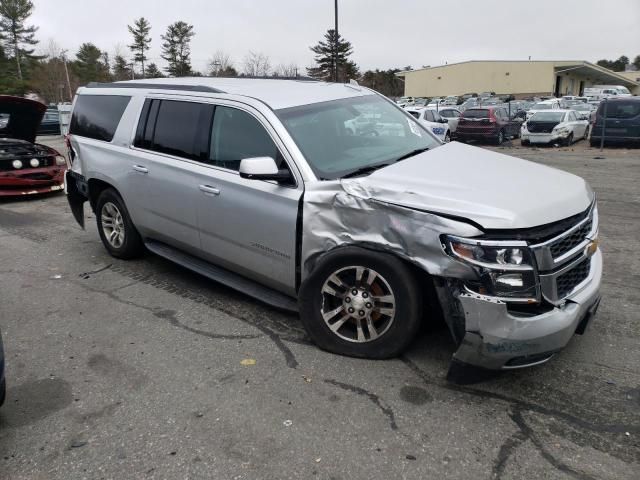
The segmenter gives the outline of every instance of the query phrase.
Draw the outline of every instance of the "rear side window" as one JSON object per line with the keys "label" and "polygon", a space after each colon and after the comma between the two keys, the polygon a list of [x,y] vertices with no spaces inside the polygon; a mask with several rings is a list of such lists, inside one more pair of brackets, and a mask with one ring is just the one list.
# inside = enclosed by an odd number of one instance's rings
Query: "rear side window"
{"label": "rear side window", "polygon": [[[153,100],[148,110],[149,114],[143,131],[142,146],[154,151],[192,160],[207,161],[208,138],[213,110],[213,106],[208,104],[167,100]],[[146,105],[143,111],[143,117],[147,111]],[[139,125],[138,134],[142,130]]]}
{"label": "rear side window", "polygon": [[108,142],[112,140],[121,118],[131,98],[127,96],[97,95],[79,95],[76,101],[74,108],[70,126],[70,134]]}
{"label": "rear side window", "polygon": [[216,106],[211,138],[210,153],[210,163],[217,166],[238,171],[241,159],[256,157],[272,157],[278,164],[283,169],[283,159],[279,152],[277,147],[263,126],[251,115],[241,110],[223,106]]}
{"label": "rear side window", "polygon": [[[617,118],[622,119],[633,118],[640,115],[640,101],[616,101],[607,103],[607,118]],[[604,103],[601,103],[598,111],[598,115],[603,116],[604,114]]]}

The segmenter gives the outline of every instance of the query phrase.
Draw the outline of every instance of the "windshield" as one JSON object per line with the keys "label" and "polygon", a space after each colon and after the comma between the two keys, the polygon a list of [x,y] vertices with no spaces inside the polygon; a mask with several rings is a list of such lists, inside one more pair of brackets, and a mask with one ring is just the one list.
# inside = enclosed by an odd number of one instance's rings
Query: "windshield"
{"label": "windshield", "polygon": [[529,121],[530,122],[561,122],[564,116],[564,112],[538,112],[533,115]]}
{"label": "windshield", "polygon": [[302,152],[317,177],[324,180],[337,179],[362,168],[390,163],[411,152],[435,147],[441,143],[411,117],[378,95],[367,95],[277,110],[276,113]]}
{"label": "windshield", "polygon": [[532,108],[532,110],[545,110],[552,109],[552,105],[551,104],[543,103],[536,103]]}

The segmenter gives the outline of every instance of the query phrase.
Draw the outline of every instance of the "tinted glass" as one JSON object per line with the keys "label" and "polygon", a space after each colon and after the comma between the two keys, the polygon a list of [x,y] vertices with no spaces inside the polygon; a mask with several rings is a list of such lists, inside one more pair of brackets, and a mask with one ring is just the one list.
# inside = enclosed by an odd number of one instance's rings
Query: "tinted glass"
{"label": "tinted glass", "polygon": [[79,95],[76,101],[70,125],[70,134],[76,135],[109,142],[112,140],[120,120],[129,102],[131,97],[125,96],[97,95]]}
{"label": "tinted glass", "polygon": [[410,113],[414,118],[419,119],[420,115],[420,113],[415,111],[410,111],[407,113]]}
{"label": "tinted glass", "polygon": [[463,112],[463,118],[489,118],[489,110],[485,109],[470,109]]}
{"label": "tinted glass", "polygon": [[447,118],[456,118],[460,116],[460,115],[457,111],[453,110],[441,110],[440,113],[441,116]]}
{"label": "tinted glass", "polygon": [[[377,95],[362,96],[318,103],[279,110],[276,113],[302,152],[316,175],[321,179],[335,179],[354,172],[362,168],[378,166],[396,161],[400,157],[415,150],[435,147],[441,144],[426,129],[411,116],[406,115],[403,111]],[[366,124],[357,121],[358,117],[367,118]]]}
{"label": "tinted glass", "polygon": [[159,105],[151,149],[155,151],[189,159],[207,161],[207,141],[210,125],[213,106],[199,103],[162,100]]}
{"label": "tinted glass", "polygon": [[283,161],[275,144],[263,126],[251,115],[241,110],[228,107],[218,106],[215,111],[210,148],[210,164],[233,170],[239,170],[240,161],[245,158],[260,157],[272,157],[283,169]]}
{"label": "tinted glass", "polygon": [[[616,101],[607,103],[607,118],[632,118],[640,115],[640,101]],[[598,115],[603,116],[604,114],[604,103],[601,103],[598,111]]]}

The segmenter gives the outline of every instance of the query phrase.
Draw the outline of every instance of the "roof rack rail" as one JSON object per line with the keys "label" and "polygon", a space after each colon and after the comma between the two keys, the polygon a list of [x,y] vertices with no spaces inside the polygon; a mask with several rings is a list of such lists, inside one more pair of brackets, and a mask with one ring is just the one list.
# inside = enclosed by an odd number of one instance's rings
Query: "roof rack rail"
{"label": "roof rack rail", "polygon": [[217,93],[225,93],[224,91],[211,87],[200,85],[187,85],[173,84],[151,83],[142,83],[114,82],[110,83],[92,82],[86,85],[87,88],[135,88],[154,89],[175,90],[200,92]]}

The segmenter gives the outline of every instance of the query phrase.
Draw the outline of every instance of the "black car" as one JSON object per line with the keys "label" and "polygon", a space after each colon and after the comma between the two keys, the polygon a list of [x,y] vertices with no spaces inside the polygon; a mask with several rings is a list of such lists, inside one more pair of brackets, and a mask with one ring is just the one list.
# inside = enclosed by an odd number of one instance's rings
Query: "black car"
{"label": "black car", "polygon": [[[624,97],[620,98],[611,98],[601,102],[596,113],[596,119],[591,130],[590,145],[593,147],[600,145],[603,133],[603,125],[604,127],[604,142],[607,144],[640,144],[640,97]],[[605,119],[605,109],[606,111],[606,122]]]}
{"label": "black car", "polygon": [[46,111],[37,131],[37,135],[61,135],[60,126],[60,118],[58,110],[49,107]]}
{"label": "black car", "polygon": [[4,403],[6,396],[6,383],[4,371],[4,356],[2,336],[0,331],[0,407]]}

